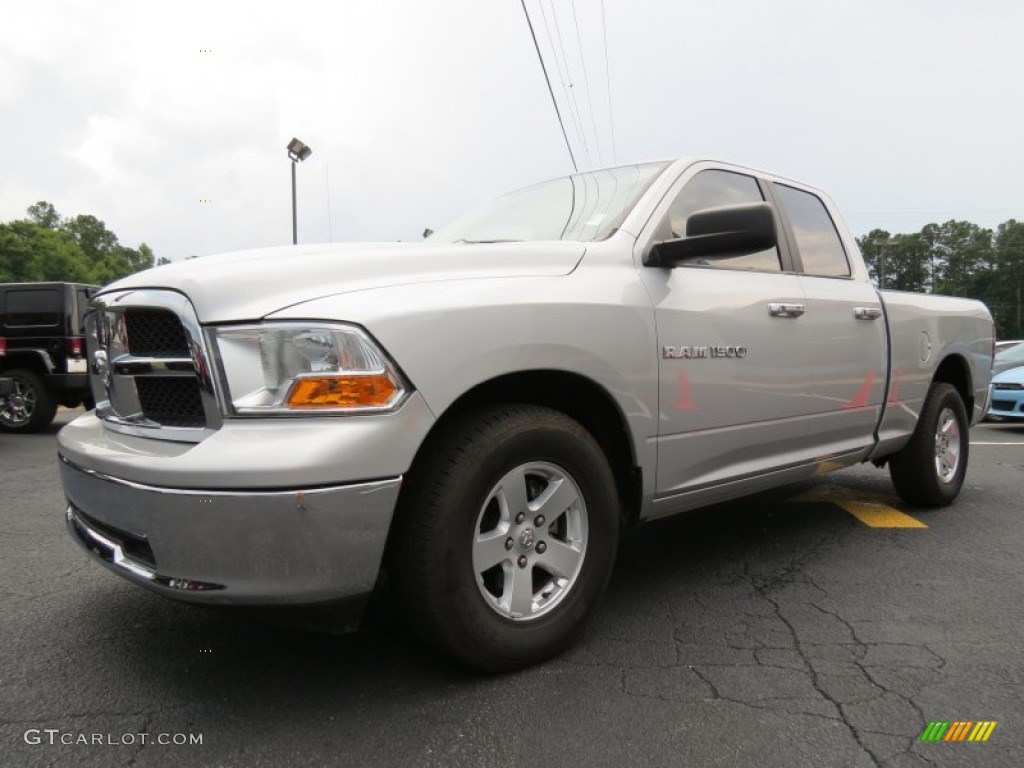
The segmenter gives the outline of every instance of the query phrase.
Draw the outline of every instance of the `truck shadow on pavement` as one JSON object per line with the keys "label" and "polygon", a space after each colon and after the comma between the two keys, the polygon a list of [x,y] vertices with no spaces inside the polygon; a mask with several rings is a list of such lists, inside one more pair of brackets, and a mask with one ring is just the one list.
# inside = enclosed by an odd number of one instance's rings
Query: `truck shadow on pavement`
{"label": "truck shadow on pavement", "polygon": [[[337,636],[311,630],[294,621],[258,611],[180,605],[107,578],[89,600],[86,612],[94,632],[117,640],[94,650],[101,666],[115,665],[130,675],[148,678],[169,700],[198,701],[231,698],[238,707],[257,706],[267,696],[286,708],[321,707],[325,698],[341,713],[349,706],[362,706],[366,696],[385,694],[392,699],[406,694],[417,697],[450,685],[488,685],[489,678],[454,665],[421,644],[401,619],[386,586],[375,596],[359,632]],[[755,563],[758,571],[786,570],[792,566],[794,551],[807,556],[831,545],[858,525],[841,513],[819,504],[790,505],[785,501],[809,485],[786,488],[644,526],[627,533],[600,614],[577,647],[548,664],[569,662],[595,645],[631,634],[645,635],[644,625],[653,617],[658,628],[687,620],[672,607],[691,605],[710,584],[749,582],[746,563]],[[672,633],[661,640],[672,643]]]}

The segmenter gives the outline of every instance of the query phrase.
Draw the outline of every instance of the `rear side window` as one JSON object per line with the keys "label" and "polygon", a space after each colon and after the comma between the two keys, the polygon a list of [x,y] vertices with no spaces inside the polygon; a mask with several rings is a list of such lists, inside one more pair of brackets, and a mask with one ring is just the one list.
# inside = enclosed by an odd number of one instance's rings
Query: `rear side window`
{"label": "rear side window", "polygon": [[[706,209],[748,203],[759,203],[765,201],[755,177],[733,172],[714,170],[706,170],[695,175],[683,188],[672,204],[658,231],[658,239],[662,240],[682,238],[686,236],[686,222],[693,213]],[[781,271],[781,267],[777,247],[754,254],[734,257],[707,257],[697,264],[721,268]]]}
{"label": "rear side window", "polygon": [[835,277],[846,277],[851,274],[849,264],[835,225],[823,203],[816,195],[776,183],[774,190],[787,214],[794,233],[804,273],[811,275]]}
{"label": "rear side window", "polygon": [[55,289],[12,289],[7,291],[5,326],[13,328],[21,327],[59,326],[62,321],[62,304],[60,292]]}
{"label": "rear side window", "polygon": [[78,332],[81,333],[84,328],[84,316],[90,309],[89,303],[92,291],[82,288],[76,289],[77,306]]}

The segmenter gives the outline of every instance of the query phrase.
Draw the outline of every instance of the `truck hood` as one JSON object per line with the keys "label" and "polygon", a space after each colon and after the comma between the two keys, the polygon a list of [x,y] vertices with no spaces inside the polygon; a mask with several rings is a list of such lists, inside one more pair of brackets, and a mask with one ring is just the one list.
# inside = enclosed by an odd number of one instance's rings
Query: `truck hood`
{"label": "truck hood", "polygon": [[331,295],[403,284],[498,277],[561,276],[573,271],[586,250],[579,242],[483,243],[398,243],[330,244],[279,247],[227,253],[182,261],[137,273],[112,284],[103,290],[150,289],[173,289],[189,296],[202,323],[255,320],[295,304]]}

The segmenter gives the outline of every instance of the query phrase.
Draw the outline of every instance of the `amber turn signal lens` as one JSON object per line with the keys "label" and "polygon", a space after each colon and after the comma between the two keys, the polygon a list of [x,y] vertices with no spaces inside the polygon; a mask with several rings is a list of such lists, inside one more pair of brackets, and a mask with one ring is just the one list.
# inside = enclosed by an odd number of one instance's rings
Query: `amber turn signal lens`
{"label": "amber turn signal lens", "polygon": [[287,406],[295,408],[338,408],[368,406],[386,406],[396,392],[395,384],[384,374],[367,374],[365,375],[338,375],[303,378],[295,382],[287,398]]}

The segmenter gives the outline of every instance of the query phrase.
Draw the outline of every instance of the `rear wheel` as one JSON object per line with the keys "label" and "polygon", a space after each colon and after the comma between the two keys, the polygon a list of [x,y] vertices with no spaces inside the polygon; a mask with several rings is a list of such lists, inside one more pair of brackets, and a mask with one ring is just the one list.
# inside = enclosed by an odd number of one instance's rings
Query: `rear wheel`
{"label": "rear wheel", "polygon": [[14,369],[3,374],[13,380],[13,392],[4,401],[0,409],[0,430],[11,432],[37,432],[47,427],[54,419],[57,407],[57,401],[46,389],[40,376],[30,370]]}
{"label": "rear wheel", "polygon": [[449,430],[440,447],[410,477],[397,518],[390,563],[396,589],[414,628],[433,644],[464,664],[488,671],[510,670],[535,663],[560,652],[577,637],[592,616],[609,578],[617,546],[619,518],[616,487],[606,457],[590,433],[564,414],[547,408],[514,405],[473,413]]}
{"label": "rear wheel", "polygon": [[938,382],[931,385],[911,440],[901,451],[893,456],[889,463],[891,478],[898,493],[907,502],[924,507],[939,507],[949,505],[959,493],[965,478],[969,453],[969,423],[965,407],[957,390],[948,383]]}

